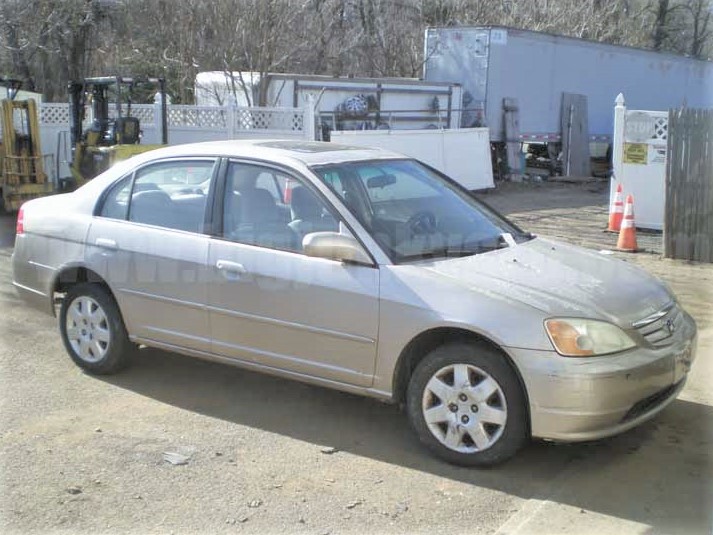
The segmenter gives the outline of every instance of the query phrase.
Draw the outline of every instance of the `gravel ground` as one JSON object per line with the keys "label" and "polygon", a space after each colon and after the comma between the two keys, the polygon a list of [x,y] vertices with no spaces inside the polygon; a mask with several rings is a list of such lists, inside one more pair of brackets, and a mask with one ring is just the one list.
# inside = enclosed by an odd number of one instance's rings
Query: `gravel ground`
{"label": "gravel ground", "polygon": [[[687,387],[679,399],[654,421],[621,436],[592,444],[564,445],[533,443],[511,462],[491,470],[472,470],[453,467],[434,459],[417,444],[400,410],[374,401],[153,350],[143,350],[135,366],[115,377],[99,378],[83,374],[64,353],[54,319],[24,308],[9,283],[13,219],[0,218],[0,458],[0,533],[476,533],[711,533],[713,397],[709,384],[713,338],[713,266],[663,260],[658,254],[641,253],[625,257],[669,281],[701,328],[699,357]],[[606,221],[606,193],[601,185],[505,185],[483,197],[529,230],[598,249],[612,248],[616,237],[600,232]],[[183,455],[187,464],[173,465],[163,460],[166,452]]]}

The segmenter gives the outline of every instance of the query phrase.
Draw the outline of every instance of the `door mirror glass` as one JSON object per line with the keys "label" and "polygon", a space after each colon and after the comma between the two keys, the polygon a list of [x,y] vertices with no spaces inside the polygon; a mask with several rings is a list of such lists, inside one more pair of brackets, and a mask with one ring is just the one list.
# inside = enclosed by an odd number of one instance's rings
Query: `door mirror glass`
{"label": "door mirror glass", "polygon": [[302,242],[304,253],[309,256],[366,265],[372,265],[371,259],[357,240],[350,236],[334,232],[316,232],[305,235]]}

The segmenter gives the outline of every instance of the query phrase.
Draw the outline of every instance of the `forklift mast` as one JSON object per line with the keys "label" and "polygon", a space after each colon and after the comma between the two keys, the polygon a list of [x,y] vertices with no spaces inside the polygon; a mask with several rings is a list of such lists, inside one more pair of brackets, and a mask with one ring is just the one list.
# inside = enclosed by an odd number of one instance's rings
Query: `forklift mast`
{"label": "forklift mast", "polygon": [[[161,100],[161,144],[168,145],[167,114],[165,83],[164,78],[133,78],[114,76],[88,78],[70,83],[68,89],[70,106],[71,176],[63,180],[63,184],[79,186],[111,167],[115,163],[140,153],[157,148],[161,145],[141,143],[141,132],[139,119],[131,115],[132,96],[135,90],[141,88],[148,88],[152,91],[158,90]],[[91,125],[85,122],[88,105],[91,105]]]}
{"label": "forklift mast", "polygon": [[[114,132],[119,132],[119,143],[123,137],[121,126],[130,118],[131,106],[131,93],[136,87],[145,86],[153,86],[157,88],[161,98],[161,144],[167,144],[167,116],[165,82],[164,78],[132,78],[116,76],[87,78],[80,82],[70,82],[68,88],[70,104],[70,135],[72,146],[86,141],[87,135],[83,128],[87,98],[91,96],[93,123],[90,129],[98,134],[97,144],[113,145],[117,141]],[[115,92],[114,101],[115,114],[113,120],[109,113],[112,88]],[[125,116],[122,105],[122,88],[128,89],[126,100],[127,107]],[[138,129],[138,121],[133,125]]]}
{"label": "forklift mast", "polygon": [[0,197],[5,210],[16,211],[25,200],[51,194],[54,190],[54,185],[44,168],[44,156],[41,149],[38,107],[34,99],[14,100],[22,84],[20,81],[0,78],[0,82],[7,88],[7,98],[0,100],[0,123],[2,127],[2,138],[0,142]]}

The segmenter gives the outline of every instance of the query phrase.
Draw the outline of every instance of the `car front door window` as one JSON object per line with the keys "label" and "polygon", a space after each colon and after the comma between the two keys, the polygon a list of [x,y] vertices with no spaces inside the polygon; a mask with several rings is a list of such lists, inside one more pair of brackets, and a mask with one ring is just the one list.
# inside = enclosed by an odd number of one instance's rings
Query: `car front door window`
{"label": "car front door window", "polygon": [[[272,170],[261,166],[243,163],[231,163],[228,171],[224,201],[223,236],[229,240],[252,245],[295,252],[302,252],[302,241],[308,233],[324,231],[339,232],[339,223],[316,193],[300,179],[292,177],[288,178]],[[281,195],[283,185],[289,181],[290,195]]]}

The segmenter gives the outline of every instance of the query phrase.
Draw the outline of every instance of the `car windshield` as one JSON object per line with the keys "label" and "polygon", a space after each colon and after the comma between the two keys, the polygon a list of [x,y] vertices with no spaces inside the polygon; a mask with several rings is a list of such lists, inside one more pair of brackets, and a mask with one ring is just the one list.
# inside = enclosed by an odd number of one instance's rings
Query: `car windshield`
{"label": "car windshield", "polygon": [[342,200],[394,262],[400,263],[430,258],[465,256],[486,252],[531,239],[531,235],[525,232],[477,200],[466,190],[447,177],[414,160],[373,160],[315,166],[311,168]]}

